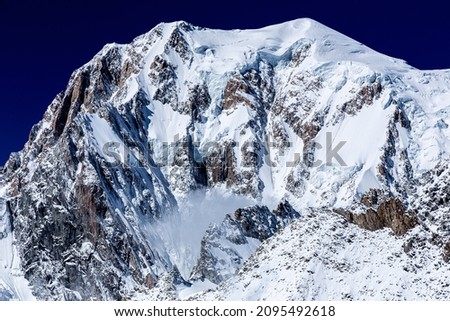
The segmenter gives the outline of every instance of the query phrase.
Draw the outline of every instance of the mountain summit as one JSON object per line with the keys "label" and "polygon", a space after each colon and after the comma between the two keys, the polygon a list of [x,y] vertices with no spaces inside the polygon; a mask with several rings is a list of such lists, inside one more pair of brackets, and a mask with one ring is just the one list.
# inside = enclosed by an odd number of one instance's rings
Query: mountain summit
{"label": "mountain summit", "polygon": [[186,22],[163,23],[126,45],[107,44],[92,60],[73,73],[65,91],[56,96],[39,124],[35,125],[22,152],[11,155],[0,176],[0,299],[47,300],[212,299],[288,300],[393,299],[447,299],[450,294],[448,264],[450,259],[449,176],[450,131],[447,120],[450,109],[450,71],[419,71],[403,61],[379,53],[312,20],[300,19],[256,30],[215,30],[196,27]]}

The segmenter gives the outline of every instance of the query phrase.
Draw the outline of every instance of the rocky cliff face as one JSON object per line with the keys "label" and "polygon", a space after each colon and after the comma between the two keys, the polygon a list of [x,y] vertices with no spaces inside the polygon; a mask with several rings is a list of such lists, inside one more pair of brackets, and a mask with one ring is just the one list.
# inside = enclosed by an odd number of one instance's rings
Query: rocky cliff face
{"label": "rocky cliff face", "polygon": [[[40,123],[32,128],[28,142],[20,153],[13,154],[3,169],[0,186],[1,212],[0,242],[7,234],[12,236],[2,244],[20,257],[19,276],[9,283],[18,282],[38,299],[57,300],[121,300],[146,297],[169,298],[157,291],[168,288],[175,298],[180,289],[202,283],[221,284],[238,273],[251,270],[260,250],[275,245],[271,240],[293,221],[298,221],[302,212],[340,213],[346,221],[373,232],[374,238],[386,228],[404,239],[410,261],[421,248],[420,241],[429,232],[444,261],[450,257],[446,210],[447,169],[444,165],[450,153],[450,132],[445,119],[450,105],[450,75],[449,71],[421,72],[398,60],[382,55],[309,19],[301,19],[259,30],[226,31],[198,28],[184,22],[161,24],[127,45],[109,44],[89,62],[73,73],[66,90],[55,98]],[[25,297],[3,282],[0,286],[0,297]],[[190,241],[189,245],[173,246],[179,235]],[[205,195],[214,195],[211,207],[202,206]],[[0,280],[13,272],[0,269]],[[10,256],[0,254],[0,260],[9,264]]]}
{"label": "rocky cliff face", "polygon": [[261,242],[266,240],[296,219],[300,217],[300,214],[294,210],[288,202],[284,202],[279,204],[275,210],[271,211],[265,206],[257,206],[246,208],[241,208],[235,211],[233,219],[229,214],[220,225],[211,225],[202,239],[200,257],[190,276],[190,281],[207,280],[215,284],[218,284],[234,275],[237,271],[254,251]]}

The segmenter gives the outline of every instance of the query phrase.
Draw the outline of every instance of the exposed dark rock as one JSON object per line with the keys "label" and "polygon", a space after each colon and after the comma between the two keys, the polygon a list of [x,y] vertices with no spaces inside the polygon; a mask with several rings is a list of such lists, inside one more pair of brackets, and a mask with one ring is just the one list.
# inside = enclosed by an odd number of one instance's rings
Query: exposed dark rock
{"label": "exposed dark rock", "polygon": [[381,195],[379,194],[382,192],[376,189],[370,189],[369,192],[366,193],[362,195],[360,200],[362,204],[363,204],[368,207],[376,207],[380,198]]}
{"label": "exposed dark rock", "polygon": [[444,247],[443,250],[443,258],[446,263],[450,262],[450,242],[447,242]]}
{"label": "exposed dark rock", "polygon": [[306,43],[302,46],[292,54],[291,60],[291,64],[298,66],[310,55],[311,51],[311,44],[307,43]]}
{"label": "exposed dark rock", "polygon": [[190,276],[191,281],[207,279],[213,283],[218,284],[232,276],[244,263],[247,258],[242,256],[239,250],[243,246],[252,248],[256,246],[255,239],[262,242],[272,236],[278,231],[300,216],[287,201],[279,204],[277,208],[273,211],[264,206],[256,206],[239,209],[234,213],[234,218],[228,215],[220,225],[212,225],[208,230],[202,240],[200,257]]}
{"label": "exposed dark rock", "polygon": [[190,113],[194,121],[202,121],[201,113],[208,108],[211,103],[211,98],[209,94],[207,86],[204,84],[199,85],[195,85],[189,89],[189,96],[188,100],[184,103],[185,107],[183,111],[186,113]]}
{"label": "exposed dark rock", "polygon": [[174,49],[177,54],[182,58],[185,63],[189,64],[191,63],[193,58],[192,53],[187,42],[186,41],[181,30],[179,29],[186,29],[188,24],[184,24],[184,27],[176,27],[169,37],[166,47],[166,53],[168,53],[169,48],[170,48]]}
{"label": "exposed dark rock", "polygon": [[396,123],[400,123],[402,127],[406,129],[410,129],[410,122],[402,109],[398,108],[397,109],[394,115],[394,120]]}
{"label": "exposed dark rock", "polygon": [[174,110],[178,110],[178,100],[177,91],[178,91],[175,80],[178,78],[175,71],[175,67],[166,60],[160,56],[156,56],[155,59],[150,66],[150,70],[149,77],[157,88],[153,97],[153,99],[160,101],[161,103],[170,105]]}
{"label": "exposed dark rock", "polygon": [[353,99],[343,104],[341,108],[344,112],[348,114],[353,115],[358,111],[365,105],[369,106],[373,104],[374,99],[379,98],[382,90],[382,85],[378,82],[374,82],[373,84],[367,85],[361,88],[360,90]]}
{"label": "exposed dark rock", "polygon": [[233,147],[231,143],[225,143],[224,145],[218,144],[211,144],[208,149],[209,149],[208,153],[205,157],[205,164],[208,186],[213,186],[218,183],[225,182],[231,187],[235,182],[235,169],[234,171],[236,161],[233,154]]}
{"label": "exposed dark rock", "polygon": [[410,239],[403,244],[403,249],[405,253],[409,253],[412,250],[413,246],[413,240]]}
{"label": "exposed dark rock", "polygon": [[273,235],[275,232],[289,224],[293,219],[298,218],[300,214],[294,210],[288,202],[284,202],[279,204],[277,208],[272,212],[265,206],[258,206],[240,209],[237,210],[234,214],[234,218],[241,226],[245,236],[258,239],[258,240],[263,241]]}
{"label": "exposed dark rock", "polygon": [[381,201],[376,210],[369,208],[366,212],[355,214],[350,211],[335,209],[335,212],[344,216],[348,221],[368,230],[373,231],[385,228],[391,228],[396,235],[403,235],[413,228],[418,224],[415,214],[407,211],[404,205],[397,199],[388,199],[390,200]]}
{"label": "exposed dark rock", "polygon": [[245,80],[241,75],[237,75],[229,80],[225,88],[223,96],[223,109],[226,110],[230,109],[240,104],[245,105],[243,106],[251,107],[252,104],[250,100],[247,95],[249,95],[250,91],[249,86]]}

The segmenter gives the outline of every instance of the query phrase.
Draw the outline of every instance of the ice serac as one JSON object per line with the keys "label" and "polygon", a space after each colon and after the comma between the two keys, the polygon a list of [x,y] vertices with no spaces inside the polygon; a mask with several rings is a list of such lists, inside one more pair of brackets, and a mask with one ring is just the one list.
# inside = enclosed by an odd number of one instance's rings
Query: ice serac
{"label": "ice serac", "polygon": [[[196,27],[185,22],[163,23],[126,45],[107,44],[92,60],[73,73],[65,91],[59,94],[48,108],[41,122],[33,127],[23,151],[11,155],[2,172],[0,187],[0,246],[7,249],[0,254],[0,291],[0,299],[87,300],[172,299],[189,297],[231,299],[295,299],[444,298],[448,293],[446,265],[450,258],[450,234],[448,230],[448,168],[450,133],[447,117],[450,107],[450,71],[419,71],[403,61],[379,53],[310,19],[300,19],[255,30],[215,30]],[[381,283],[367,282],[367,277],[381,268],[386,272]],[[415,283],[414,294],[406,291],[400,277]],[[354,272],[360,280],[348,285]],[[433,292],[427,284],[443,288]],[[251,295],[256,288],[265,290]]]}

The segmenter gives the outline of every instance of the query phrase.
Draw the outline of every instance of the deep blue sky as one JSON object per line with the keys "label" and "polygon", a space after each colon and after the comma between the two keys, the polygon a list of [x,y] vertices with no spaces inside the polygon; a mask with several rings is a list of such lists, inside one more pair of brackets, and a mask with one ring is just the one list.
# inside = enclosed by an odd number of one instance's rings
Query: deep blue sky
{"label": "deep blue sky", "polygon": [[413,66],[424,69],[439,69],[450,68],[450,20],[446,9],[430,1],[421,2],[421,7],[406,1],[402,4],[395,0],[343,1],[286,1],[282,0],[270,1],[270,6],[265,4],[255,5],[243,0],[213,1],[156,1],[113,0],[105,1],[36,1],[0,0],[0,62],[1,66],[0,79],[1,116],[0,137],[0,165],[5,162],[10,152],[22,149],[32,125],[40,120],[47,106],[56,94],[64,89],[71,72],[86,62],[108,42],[126,43],[163,21],[185,20],[199,26],[228,29],[239,28],[255,28],[303,17],[312,18],[359,41],[380,52],[406,60]]}

